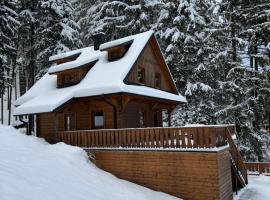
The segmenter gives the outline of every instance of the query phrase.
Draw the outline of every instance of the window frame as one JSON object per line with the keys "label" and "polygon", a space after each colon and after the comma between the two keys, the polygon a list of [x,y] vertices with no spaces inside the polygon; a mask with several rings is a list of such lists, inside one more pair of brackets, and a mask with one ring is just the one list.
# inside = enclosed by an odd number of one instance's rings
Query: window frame
{"label": "window frame", "polygon": [[[146,121],[147,116],[146,111],[142,110],[139,110],[138,114],[139,122],[139,126],[140,128],[144,128],[147,127],[147,119]],[[141,115],[142,117],[143,115],[143,120],[142,118],[143,124],[141,124]],[[141,114],[142,112],[142,115]]]}
{"label": "window frame", "polygon": [[[92,126],[91,124],[92,129],[104,129],[105,127],[105,115],[103,110],[96,110],[98,111],[93,111],[91,112],[91,116],[92,120],[91,118]],[[102,113],[103,115],[103,125],[101,126],[96,126],[95,123],[95,118],[96,114],[95,116],[96,113]]]}
{"label": "window frame", "polygon": [[[139,84],[145,84],[145,68],[142,67],[138,67],[137,72],[137,80]],[[139,75],[141,72],[141,76],[140,74],[141,78],[140,79]]]}
{"label": "window frame", "polygon": [[[68,113],[64,114],[64,130],[67,131],[72,131],[76,130],[76,118],[74,113]],[[67,128],[67,117],[70,117],[69,128]]]}

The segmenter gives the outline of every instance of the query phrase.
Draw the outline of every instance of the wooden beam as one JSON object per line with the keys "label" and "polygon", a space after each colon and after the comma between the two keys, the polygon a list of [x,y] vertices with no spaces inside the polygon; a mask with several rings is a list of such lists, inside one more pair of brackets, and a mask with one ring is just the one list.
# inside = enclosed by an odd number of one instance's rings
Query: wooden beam
{"label": "wooden beam", "polygon": [[122,110],[126,107],[129,102],[130,102],[131,98],[130,96],[123,96],[122,94],[121,98],[121,102],[122,100],[121,105],[121,110]]}

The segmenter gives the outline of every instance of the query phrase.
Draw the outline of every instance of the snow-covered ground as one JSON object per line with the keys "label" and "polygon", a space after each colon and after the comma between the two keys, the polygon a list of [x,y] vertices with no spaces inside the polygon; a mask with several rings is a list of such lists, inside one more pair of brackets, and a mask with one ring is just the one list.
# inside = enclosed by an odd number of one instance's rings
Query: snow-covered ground
{"label": "snow-covered ground", "polygon": [[257,176],[252,175],[248,177],[249,183],[245,188],[239,191],[238,195],[234,197],[234,200],[270,200],[270,176],[265,176],[263,175]]}
{"label": "snow-covered ground", "polygon": [[119,179],[112,175],[99,169],[89,161],[85,152],[80,148],[70,146],[63,143],[59,143],[54,145],[50,145],[43,140],[32,136],[27,136],[20,133],[12,127],[4,126],[0,126],[0,200],[79,200],[117,200],[134,200],[142,199],[155,200],[176,200],[177,198],[160,192],[156,192],[141,186]]}

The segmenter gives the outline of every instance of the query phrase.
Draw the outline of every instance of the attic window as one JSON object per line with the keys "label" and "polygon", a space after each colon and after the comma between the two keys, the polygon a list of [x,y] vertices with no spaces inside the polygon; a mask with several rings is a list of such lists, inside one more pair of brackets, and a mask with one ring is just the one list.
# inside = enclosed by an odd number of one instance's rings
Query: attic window
{"label": "attic window", "polygon": [[[123,43],[118,43],[115,41],[109,43],[102,44],[100,50],[103,51],[107,51],[108,53],[108,61],[115,61],[121,59],[126,53],[129,49],[133,41],[134,40],[129,40],[131,41],[121,42]],[[114,43],[115,42],[115,45]]]}
{"label": "attic window", "polygon": [[69,56],[65,57],[65,58],[52,60],[50,60],[58,65],[69,62],[74,61],[79,57],[81,53],[79,53]]}
{"label": "attic window", "polygon": [[145,82],[145,69],[140,67],[139,69],[138,67],[137,78],[138,82],[142,84],[146,83]]}
{"label": "attic window", "polygon": [[56,73],[57,75],[57,87],[60,88],[66,87],[78,84],[86,75],[93,66],[95,65],[96,61],[89,63],[81,66],[77,68],[72,69],[58,72]]}

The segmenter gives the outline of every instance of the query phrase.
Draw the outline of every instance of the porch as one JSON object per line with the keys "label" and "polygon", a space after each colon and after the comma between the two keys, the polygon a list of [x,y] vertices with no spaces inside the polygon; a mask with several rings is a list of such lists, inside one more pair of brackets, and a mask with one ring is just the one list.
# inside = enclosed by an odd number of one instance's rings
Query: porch
{"label": "porch", "polygon": [[56,141],[61,141],[71,145],[87,148],[154,148],[193,149],[211,149],[227,145],[227,130],[229,129],[233,130],[235,126],[223,126],[216,125],[212,126],[192,127],[164,127],[142,128],[113,129],[86,130],[66,131],[58,131],[56,135]]}
{"label": "porch", "polygon": [[[184,189],[178,194],[179,185],[187,190],[193,187],[198,187],[198,192],[204,179],[210,185],[217,184],[216,190],[220,190],[220,194],[225,194],[224,198],[220,196],[219,199],[228,199],[229,191],[228,187],[237,190],[243,187],[248,183],[246,166],[242,159],[240,154],[236,147],[232,138],[235,129],[234,125],[210,125],[209,126],[167,127],[136,128],[118,129],[83,130],[71,131],[59,131],[55,133],[56,141],[61,141],[71,145],[82,147],[88,152],[94,155],[96,164],[102,169],[108,171],[121,178],[140,184],[144,185],[153,189],[184,197],[188,199],[193,199],[189,194],[185,194]],[[178,183],[167,188],[163,185],[170,184],[176,177],[174,173],[179,177]],[[210,198],[207,193],[201,199]],[[172,172],[179,169],[185,176],[178,172]],[[189,182],[181,182],[182,179],[187,179]],[[169,190],[173,187],[177,188],[173,191]],[[157,169],[153,166],[161,165]],[[195,179],[193,173],[197,174]],[[153,169],[146,169],[147,166]],[[155,170],[154,174],[150,171]]]}

